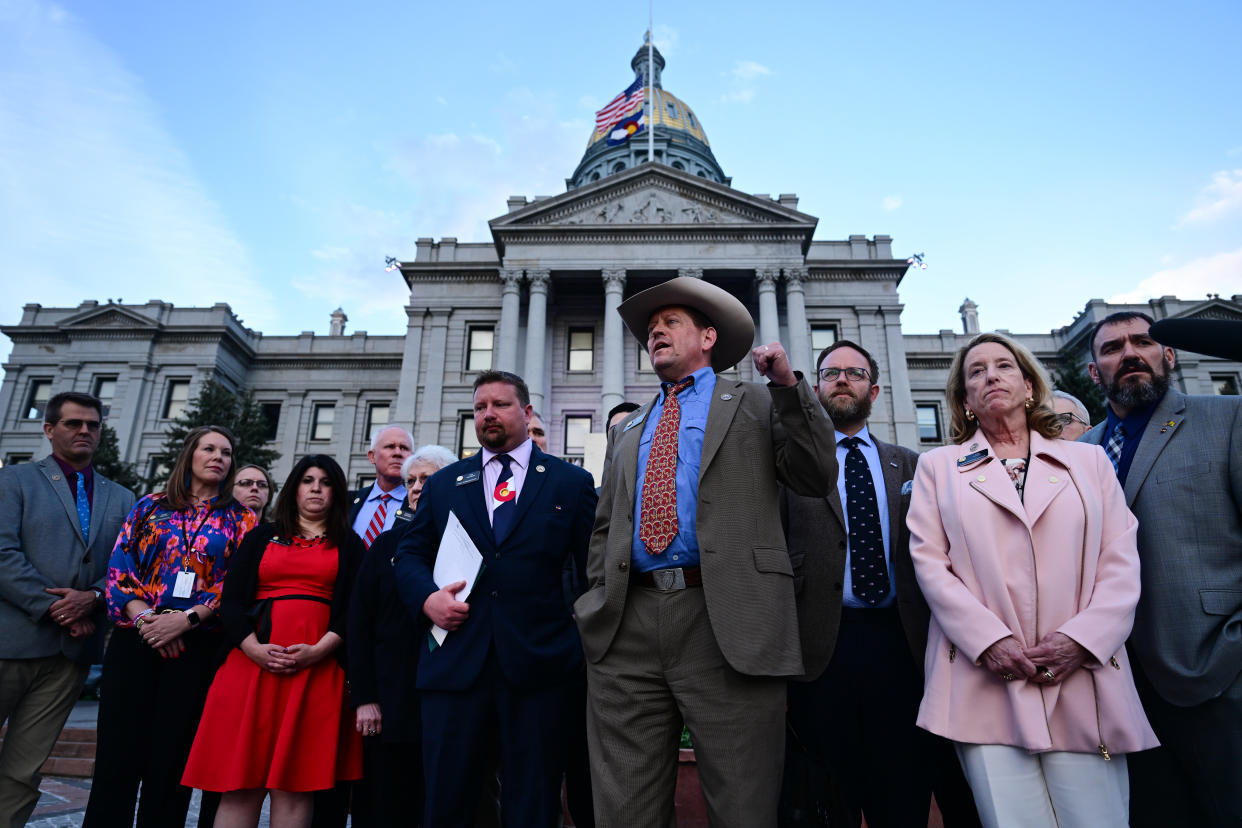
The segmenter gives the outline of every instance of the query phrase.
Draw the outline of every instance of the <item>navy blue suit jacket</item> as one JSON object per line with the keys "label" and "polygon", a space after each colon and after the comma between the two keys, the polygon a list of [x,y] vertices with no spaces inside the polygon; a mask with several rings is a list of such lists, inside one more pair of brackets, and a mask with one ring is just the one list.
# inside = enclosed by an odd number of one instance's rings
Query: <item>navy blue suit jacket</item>
{"label": "navy blue suit jacket", "polygon": [[414,517],[399,539],[395,568],[399,594],[412,614],[420,613],[425,600],[438,589],[432,578],[435,558],[450,512],[455,513],[483,556],[483,569],[468,599],[470,617],[434,651],[422,653],[418,670],[418,688],[453,692],[470,688],[483,670],[491,647],[506,680],[514,688],[535,688],[561,682],[582,666],[582,646],[562,589],[562,569],[568,559],[581,577],[585,577],[585,561],[598,500],[590,473],[532,447],[530,465],[517,501],[517,513],[506,537],[497,542],[493,537],[485,500],[480,453],[442,469],[426,482]]}

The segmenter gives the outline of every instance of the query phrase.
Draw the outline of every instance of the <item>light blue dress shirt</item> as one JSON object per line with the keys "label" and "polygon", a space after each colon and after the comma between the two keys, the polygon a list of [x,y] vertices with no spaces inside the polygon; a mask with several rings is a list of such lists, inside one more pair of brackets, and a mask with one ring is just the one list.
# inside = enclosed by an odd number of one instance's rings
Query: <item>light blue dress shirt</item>
{"label": "light blue dress shirt", "polygon": [[678,534],[666,550],[656,555],[649,554],[639,537],[643,485],[654,432],[663,411],[666,393],[663,384],[659,397],[645,419],[639,448],[635,494],[632,545],[632,560],[635,571],[642,572],[671,567],[690,567],[699,565],[696,519],[699,476],[704,433],[713,392],[716,384],[716,375],[709,366],[692,373],[694,383],[677,395],[681,410],[678,437],[678,455],[676,469],[676,483]]}
{"label": "light blue dress shirt", "polygon": [[[890,587],[887,596],[874,606],[880,608],[893,606],[895,602],[895,587],[891,556],[891,532],[886,487],[883,475],[883,468],[876,444],[865,426],[854,436],[863,440],[858,446],[867,462],[874,483],[883,541],[886,568],[889,574]],[[842,516],[846,523],[847,551],[845,566],[843,590],[843,606],[855,608],[873,608],[859,599],[853,594],[850,562],[852,551],[849,547],[848,536],[848,515],[845,476],[845,466],[848,449],[840,443],[849,436],[838,431],[834,434],[837,442],[836,454],[839,468],[837,488],[842,508]]]}

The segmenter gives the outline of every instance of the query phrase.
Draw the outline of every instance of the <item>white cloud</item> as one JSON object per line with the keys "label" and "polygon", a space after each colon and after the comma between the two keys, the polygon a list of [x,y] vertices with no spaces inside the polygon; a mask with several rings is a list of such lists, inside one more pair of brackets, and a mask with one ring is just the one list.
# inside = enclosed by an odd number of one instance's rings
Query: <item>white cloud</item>
{"label": "white cloud", "polygon": [[882,208],[886,211],[895,211],[903,205],[903,200],[901,196],[897,195],[891,195],[883,198],[881,204]]}
{"label": "white cloud", "polygon": [[1209,222],[1220,218],[1242,208],[1242,169],[1217,171],[1212,177],[1212,181],[1200,192],[1199,204],[1180,219],[1177,226]]}
{"label": "white cloud", "polygon": [[139,80],[69,12],[41,0],[8,0],[0,6],[0,171],[0,224],[7,240],[0,247],[0,269],[13,307],[30,300],[50,305],[75,305],[83,299],[120,295],[133,302],[155,297],[183,305],[206,305],[226,300],[255,327],[273,322],[279,309],[254,274],[250,255],[231,228],[188,158],[162,124],[160,114]]}
{"label": "white cloud", "polygon": [[724,75],[729,80],[730,89],[720,97],[723,103],[748,103],[752,101],[757,93],[757,84],[760,79],[773,74],[771,69],[753,60],[737,60],[730,71]]}
{"label": "white cloud", "polygon": [[1159,271],[1144,280],[1132,291],[1111,297],[1109,302],[1122,303],[1144,302],[1167,294],[1190,300],[1205,298],[1207,293],[1218,293],[1228,295],[1239,291],[1242,283],[1242,248],[1191,261],[1178,267]]}

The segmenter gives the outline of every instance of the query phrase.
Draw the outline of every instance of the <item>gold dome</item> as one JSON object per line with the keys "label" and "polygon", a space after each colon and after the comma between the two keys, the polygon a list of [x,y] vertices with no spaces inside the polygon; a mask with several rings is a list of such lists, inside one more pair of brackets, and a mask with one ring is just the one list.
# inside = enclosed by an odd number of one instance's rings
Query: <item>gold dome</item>
{"label": "gold dome", "polygon": [[[691,108],[675,95],[657,86],[653,91],[654,111],[652,118],[655,127],[681,130],[688,133],[706,145],[710,144],[701,124]],[[606,139],[607,133],[600,130],[594,130],[588,142],[589,146]],[[645,140],[645,135],[636,136],[633,140],[640,141]]]}

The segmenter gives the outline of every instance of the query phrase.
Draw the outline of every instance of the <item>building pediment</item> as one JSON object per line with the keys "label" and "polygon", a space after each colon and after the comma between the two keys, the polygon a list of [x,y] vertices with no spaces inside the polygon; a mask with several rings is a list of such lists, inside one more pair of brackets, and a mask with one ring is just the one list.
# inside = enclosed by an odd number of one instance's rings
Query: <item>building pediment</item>
{"label": "building pediment", "polygon": [[129,330],[140,329],[155,331],[159,329],[158,323],[148,317],[122,306],[116,305],[107,305],[88,310],[61,320],[57,327],[63,330],[71,330],[78,332],[94,329],[118,330],[123,329]]}
{"label": "building pediment", "polygon": [[502,252],[506,241],[558,232],[570,243],[583,234],[620,236],[645,234],[651,231],[701,233],[708,229],[728,235],[754,231],[777,230],[803,235],[808,245],[818,219],[770,198],[753,196],[661,164],[645,164],[554,197],[537,200],[489,223],[495,240]]}
{"label": "building pediment", "polygon": [[1178,314],[1176,318],[1215,320],[1226,320],[1242,322],[1242,305],[1231,301],[1220,299],[1213,299],[1191,308],[1182,314]]}

